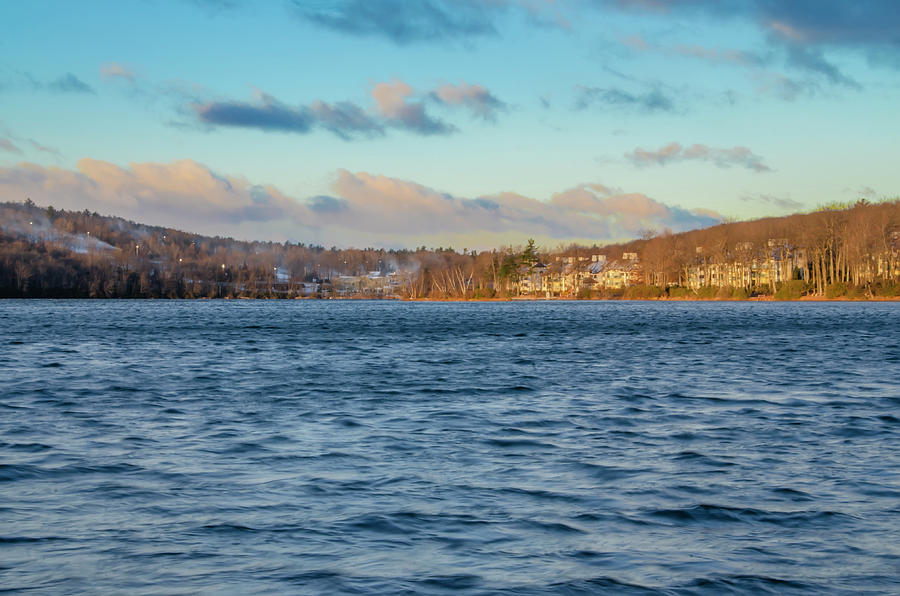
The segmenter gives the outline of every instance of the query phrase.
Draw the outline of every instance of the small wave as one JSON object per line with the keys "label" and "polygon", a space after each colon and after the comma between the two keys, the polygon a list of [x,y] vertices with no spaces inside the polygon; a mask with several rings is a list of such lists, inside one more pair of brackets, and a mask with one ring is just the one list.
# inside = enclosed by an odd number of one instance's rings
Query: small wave
{"label": "small wave", "polygon": [[694,441],[700,438],[706,438],[691,432],[679,432],[672,435],[671,436],[672,439],[680,441]]}
{"label": "small wave", "polygon": [[688,461],[698,463],[702,465],[713,467],[728,467],[738,465],[735,463],[722,460],[693,451],[682,451],[673,457],[673,459],[681,461]]}
{"label": "small wave", "polygon": [[338,586],[342,584],[345,576],[341,573],[327,570],[315,570],[307,572],[282,576],[278,579],[283,582],[303,586],[308,586],[311,584],[318,584],[327,583],[330,588],[334,589],[335,593],[339,592]]}
{"label": "small wave", "polygon": [[547,418],[542,418],[538,419],[529,419],[518,421],[515,427],[509,427],[521,432],[523,429],[539,428],[543,429],[548,428],[569,428],[571,423],[561,419]]}
{"label": "small wave", "polygon": [[537,530],[543,532],[567,534],[585,534],[589,533],[580,528],[560,522],[550,522],[534,519],[530,519],[519,522],[520,527],[526,528],[530,530]]}
{"label": "small wave", "polygon": [[338,425],[347,428],[365,427],[369,425],[367,425],[356,420],[351,418],[341,418],[334,420]]}
{"label": "small wave", "polygon": [[521,495],[543,500],[566,502],[571,502],[575,503],[583,501],[580,496],[539,489],[530,489],[515,487],[502,487],[493,490],[499,492],[508,494]]}
{"label": "small wave", "polygon": [[110,464],[91,466],[86,466],[82,465],[53,469],[52,473],[71,474],[133,474],[144,471],[143,467],[127,463]]}
{"label": "small wave", "polygon": [[351,453],[340,451],[327,451],[329,452],[322,453],[313,457],[316,457],[328,459],[351,458],[362,459],[367,460],[371,458],[363,454]]}
{"label": "small wave", "polygon": [[655,510],[649,513],[650,516],[680,522],[704,523],[709,522],[756,522],[793,527],[801,527],[826,522],[831,523],[836,520],[845,519],[852,517],[846,514],[830,511],[802,511],[782,512],[768,511],[752,508],[741,508],[718,505],[700,504],[692,507]]}
{"label": "small wave", "polygon": [[207,531],[226,533],[240,533],[257,532],[257,529],[247,526],[239,524],[222,523],[220,524],[208,524],[201,527],[202,530]]}
{"label": "small wave", "polygon": [[526,595],[535,594],[561,594],[572,595],[617,594],[625,594],[638,596],[650,596],[660,594],[657,590],[637,584],[627,582],[611,577],[606,576],[594,578],[553,583],[539,588],[526,588],[522,587],[509,590],[501,593]]}
{"label": "small wave", "polygon": [[592,476],[598,479],[609,481],[630,477],[641,473],[641,470],[632,470],[599,464],[584,462],[579,462],[576,467],[590,472]]}
{"label": "small wave", "polygon": [[519,448],[550,449],[556,449],[555,445],[533,439],[517,438],[489,438],[482,440],[485,444],[506,449]]}
{"label": "small wave", "polygon": [[262,453],[271,453],[271,449],[257,442],[244,441],[227,447],[223,449],[221,448],[207,449],[204,451],[221,454],[239,454]]}
{"label": "small wave", "polygon": [[774,493],[785,496],[796,501],[808,501],[813,500],[813,497],[809,494],[803,491],[786,487],[781,487],[773,489]]}
{"label": "small wave", "polygon": [[40,467],[26,464],[0,464],[0,482],[6,482],[20,480],[40,476],[42,472]]}
{"label": "small wave", "polygon": [[78,352],[77,350],[59,347],[52,347],[46,350],[47,353],[70,354],[77,354]]}
{"label": "small wave", "polygon": [[572,552],[566,554],[576,559],[582,559],[590,561],[606,560],[617,556],[617,553],[601,552],[583,549]]}
{"label": "small wave", "polygon": [[865,428],[858,426],[847,426],[842,428],[835,433],[838,436],[849,438],[864,437],[876,436],[884,433],[885,431],[880,428]]}
{"label": "small wave", "polygon": [[479,576],[470,574],[456,574],[452,575],[437,575],[424,578],[415,583],[424,587],[431,588],[437,588],[441,590],[448,590],[452,591],[463,590],[468,590],[476,588],[483,583],[483,579]]}
{"label": "small wave", "polygon": [[65,538],[54,536],[38,537],[16,536],[7,537],[3,536],[0,536],[0,545],[7,545],[24,544],[48,542],[65,540]]}
{"label": "small wave", "polygon": [[36,453],[52,449],[52,446],[41,443],[0,443],[0,449],[9,449],[13,451],[17,451],[31,453]]}
{"label": "small wave", "polygon": [[50,468],[27,464],[0,464],[0,482],[5,482],[36,478],[53,478],[74,475],[79,476],[93,474],[103,475],[108,474],[129,474],[143,471],[142,467],[126,463],[95,466],[74,465]]}
{"label": "small wave", "polygon": [[141,391],[138,387],[122,385],[112,385],[108,387],[107,386],[106,390],[116,393],[138,393]]}
{"label": "small wave", "polygon": [[507,388],[506,391],[515,392],[534,392],[535,388],[525,385],[514,385],[514,386]]}
{"label": "small wave", "polygon": [[455,395],[463,393],[462,389],[454,388],[446,388],[442,387],[426,386],[428,387],[423,387],[416,390],[417,393],[425,394],[438,395]]}
{"label": "small wave", "polygon": [[650,526],[655,524],[652,522],[646,521],[636,517],[624,515],[619,513],[602,514],[598,513],[582,513],[575,516],[574,520],[586,523],[601,522],[605,524],[614,523],[622,523],[637,526]]}
{"label": "small wave", "polygon": [[0,408],[2,408],[12,410],[26,410],[33,409],[25,406],[21,406],[5,403],[0,403]]}
{"label": "small wave", "polygon": [[410,534],[411,530],[403,525],[392,519],[393,516],[378,514],[367,514],[346,520],[344,524],[347,527],[381,534],[402,535]]}
{"label": "small wave", "polygon": [[750,595],[765,594],[790,594],[794,593],[811,594],[828,592],[827,586],[766,576],[748,575],[730,575],[696,579],[677,591],[678,594],[742,594]]}
{"label": "small wave", "polygon": [[900,489],[893,487],[866,481],[853,483],[857,491],[861,494],[868,496],[881,497],[895,499],[900,503]]}
{"label": "small wave", "polygon": [[695,522],[724,521],[733,522],[756,518],[764,514],[761,510],[749,508],[737,508],[722,506],[701,504],[690,507],[669,509],[661,509],[650,512],[650,516],[681,522]]}

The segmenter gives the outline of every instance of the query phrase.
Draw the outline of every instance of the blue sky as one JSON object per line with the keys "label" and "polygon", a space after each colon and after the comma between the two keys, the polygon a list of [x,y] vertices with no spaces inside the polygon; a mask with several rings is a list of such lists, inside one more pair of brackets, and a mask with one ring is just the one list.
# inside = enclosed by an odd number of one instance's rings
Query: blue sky
{"label": "blue sky", "polygon": [[900,131],[900,11],[894,1],[654,0],[278,0],[263,3],[228,0],[36,2],[0,4],[0,201],[30,198],[43,205],[92,210],[204,233],[351,246],[444,246],[484,248],[535,238],[547,248],[572,241],[604,242],[632,237],[647,229],[688,229],[728,219],[780,215],[826,203],[898,195],[896,140]]}

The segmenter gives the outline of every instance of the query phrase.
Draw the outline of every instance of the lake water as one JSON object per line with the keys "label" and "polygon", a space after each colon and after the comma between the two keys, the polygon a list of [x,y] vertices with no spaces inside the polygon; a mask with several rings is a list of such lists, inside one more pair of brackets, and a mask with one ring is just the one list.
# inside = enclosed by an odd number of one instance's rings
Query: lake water
{"label": "lake water", "polygon": [[545,594],[900,593],[900,303],[658,303],[654,302],[418,303],[345,301],[1,301],[0,320],[0,589],[59,594]]}

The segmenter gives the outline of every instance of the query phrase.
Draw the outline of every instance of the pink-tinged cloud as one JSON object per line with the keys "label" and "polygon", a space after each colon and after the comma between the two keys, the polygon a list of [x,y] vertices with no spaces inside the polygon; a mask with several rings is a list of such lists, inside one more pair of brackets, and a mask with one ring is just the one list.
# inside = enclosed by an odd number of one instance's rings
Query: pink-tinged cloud
{"label": "pink-tinged cloud", "polygon": [[463,81],[459,85],[447,84],[441,85],[432,92],[432,97],[437,101],[446,105],[465,107],[475,115],[487,121],[495,121],[498,113],[507,109],[506,104],[493,95],[489,90],[480,85],[469,85]]}
{"label": "pink-tinged cloud", "polygon": [[684,147],[675,141],[657,150],[646,150],[642,148],[637,148],[632,152],[625,154],[626,158],[638,167],[658,166],[687,161],[701,161],[710,162],[719,167],[725,168],[735,166],[743,167],[758,172],[766,172],[772,169],[764,163],[762,158],[746,147],[738,146],[731,148],[715,148],[700,144]]}
{"label": "pink-tinged cloud", "polygon": [[126,66],[117,62],[109,62],[102,65],[100,70],[102,77],[109,79],[115,79],[117,78],[126,80],[133,83],[136,78],[134,72]]}
{"label": "pink-tinged cloud", "polygon": [[[611,228],[628,230],[630,236],[636,236],[641,230],[667,227],[680,230],[700,227],[690,222],[697,221],[697,211],[688,211],[667,206],[641,193],[622,193],[598,184],[584,184],[553,195],[550,203],[559,208],[593,218],[607,221]],[[715,215],[709,219],[716,220],[721,216]]]}
{"label": "pink-tinged cloud", "polygon": [[569,241],[596,242],[632,238],[647,228],[685,230],[715,224],[721,219],[717,215],[668,206],[640,193],[625,193],[597,184],[583,184],[553,195],[548,202],[511,192],[461,198],[411,181],[363,172],[337,171],[331,194],[297,200],[271,186],[254,184],[239,176],[221,175],[190,159],[169,163],[134,163],[127,167],[86,158],[79,161],[77,171],[25,163],[0,170],[0,200],[20,200],[28,196],[41,205],[119,215],[149,224],[171,226],[201,233],[262,240],[289,240],[345,246],[413,247],[421,245],[490,248],[534,237],[546,245]]}
{"label": "pink-tinged cloud", "polygon": [[40,204],[75,210],[86,209],[125,217],[153,225],[172,226],[209,234],[233,234],[249,238],[244,229],[256,229],[266,222],[289,221],[300,229],[308,211],[303,205],[285,196],[273,187],[254,185],[241,177],[221,176],[191,159],[166,164],[142,163],[123,167],[104,161],[85,158],[78,162],[77,171],[26,163],[10,168],[0,168],[0,200],[18,200],[27,195]]}
{"label": "pink-tinged cloud", "polygon": [[413,99],[414,91],[409,85],[398,79],[393,81],[378,83],[372,88],[372,96],[375,102],[376,111],[385,121],[390,126],[406,129],[424,135],[442,135],[449,134],[455,131],[455,127],[427,114],[424,103]]}
{"label": "pink-tinged cloud", "polygon": [[413,90],[409,85],[399,80],[395,80],[391,83],[379,83],[375,85],[372,91],[372,96],[376,103],[378,111],[386,118],[399,118],[402,114],[403,108],[408,98],[413,95]]}
{"label": "pink-tinged cloud", "polygon": [[330,210],[328,215],[333,224],[361,230],[377,230],[386,234],[407,235],[412,231],[429,236],[479,234],[485,237],[505,238],[511,235],[528,235],[560,241],[578,239],[610,240],[636,236],[642,229],[668,227],[679,230],[691,229],[715,223],[718,219],[676,207],[670,207],[639,193],[618,193],[600,184],[585,184],[554,195],[549,202],[509,192],[470,198],[453,196],[410,181],[362,172],[356,173],[340,170],[333,189],[344,207],[339,210]]}
{"label": "pink-tinged cloud", "polygon": [[17,154],[22,154],[22,150],[11,141],[4,138],[0,138],[0,151],[4,151]]}

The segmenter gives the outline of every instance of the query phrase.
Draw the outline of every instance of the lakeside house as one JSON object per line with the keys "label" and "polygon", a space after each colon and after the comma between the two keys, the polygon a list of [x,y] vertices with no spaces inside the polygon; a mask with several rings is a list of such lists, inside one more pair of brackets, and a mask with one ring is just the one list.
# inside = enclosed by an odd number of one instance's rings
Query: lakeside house
{"label": "lakeside house", "polygon": [[637,253],[631,252],[624,252],[619,260],[607,261],[605,255],[596,255],[597,261],[591,265],[590,271],[596,287],[603,288],[618,289],[643,283],[644,279],[644,273]]}
{"label": "lakeside house", "polygon": [[596,254],[589,256],[558,256],[551,265],[539,263],[533,267],[521,270],[517,289],[519,294],[542,294],[546,297],[572,297],[577,295],[580,291],[605,288],[618,289],[643,283],[644,277],[637,252],[624,252],[620,259],[609,260],[605,254]]}
{"label": "lakeside house", "polygon": [[[683,268],[680,281],[671,281],[667,285],[684,285],[695,291],[707,286],[722,287],[762,288],[773,291],[781,284],[792,279],[807,279],[809,263],[806,250],[792,245],[785,239],[771,238],[760,247],[746,241],[736,243],[731,251],[712,251],[700,246],[694,248],[692,260]],[[539,263],[532,267],[521,267],[516,290],[521,295],[542,295],[546,297],[575,297],[581,292],[591,290],[618,290],[651,282],[638,252],[624,252],[614,259],[607,254],[594,254],[589,257],[568,255],[558,256],[548,265]],[[879,271],[890,266],[900,267],[900,264],[889,263],[885,260],[876,262]]]}
{"label": "lakeside house", "polygon": [[774,289],[783,282],[793,279],[806,279],[808,275],[808,263],[807,254],[804,249],[792,246],[786,239],[768,239],[763,247],[756,250],[752,242],[737,242],[732,251],[712,252],[701,246],[695,248],[696,257],[687,270],[687,286],[694,290],[709,286],[722,287],[765,288]]}

